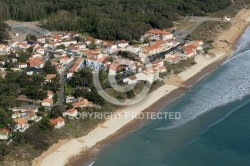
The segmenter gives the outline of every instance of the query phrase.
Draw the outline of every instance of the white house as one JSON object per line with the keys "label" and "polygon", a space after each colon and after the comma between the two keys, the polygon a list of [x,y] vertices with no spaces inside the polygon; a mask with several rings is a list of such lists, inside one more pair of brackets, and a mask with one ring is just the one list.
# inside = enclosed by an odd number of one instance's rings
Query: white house
{"label": "white house", "polygon": [[74,72],[76,72],[83,67],[84,59],[82,57],[78,57],[80,58],[77,58],[74,62],[73,66],[71,68],[68,72],[67,74],[67,78],[71,78],[73,76]]}
{"label": "white house", "polygon": [[37,41],[43,43],[47,42],[46,41],[46,37],[44,36],[42,37],[37,37]]}
{"label": "white house", "polygon": [[8,61],[6,62],[10,62],[13,63],[17,62],[17,58],[10,58],[6,60]]}
{"label": "white house", "polygon": [[0,52],[9,52],[9,47],[5,46],[7,45],[1,44],[0,45]]}
{"label": "white house", "polygon": [[54,95],[54,93],[52,91],[48,90],[47,93],[48,98],[52,99]]}
{"label": "white house", "polygon": [[102,56],[98,56],[98,58],[93,58],[89,57],[85,59],[86,61],[86,66],[93,69],[99,70],[105,67],[108,61],[108,56],[104,55],[100,55]]}
{"label": "white house", "polygon": [[118,46],[109,42],[103,41],[102,46],[102,52],[104,52],[108,54],[113,54],[115,51],[116,53],[117,47]]}
{"label": "white house", "polygon": [[66,41],[63,41],[58,44],[62,44],[66,46],[66,47],[72,44],[77,44],[77,41],[75,40],[70,40]]}
{"label": "white house", "polygon": [[117,47],[123,48],[129,45],[129,42],[124,40],[121,40],[117,42]]}
{"label": "white house", "polygon": [[67,116],[72,117],[76,117],[78,115],[78,111],[76,109],[72,108],[67,110],[63,113],[64,118],[65,117]]}
{"label": "white house", "polygon": [[128,77],[124,79],[123,78],[123,82],[127,82],[129,84],[136,84],[137,82],[137,77],[134,75]]}
{"label": "white house", "polygon": [[16,122],[16,126],[15,131],[17,131],[24,132],[29,126],[27,120],[23,118],[18,118],[13,120]]}
{"label": "white house", "polygon": [[67,56],[61,56],[59,59],[60,64],[67,64],[71,62],[73,60],[74,60],[73,56],[70,57],[70,58]]}
{"label": "white house", "polygon": [[21,49],[26,49],[30,47],[30,45],[26,43],[22,42],[20,42],[16,44],[17,47]]}
{"label": "white house", "polygon": [[5,65],[5,61],[0,61],[0,65]]}
{"label": "white house", "polygon": [[52,35],[50,39],[55,42],[59,42],[62,41],[62,35],[57,34],[53,34],[55,35]]}
{"label": "white house", "polygon": [[27,62],[29,67],[42,68],[44,67],[44,63],[42,58],[41,57],[38,57],[34,58],[30,58],[25,62]]}
{"label": "white house", "polygon": [[44,48],[43,48],[40,46],[36,47],[35,46],[35,50],[36,52],[42,54],[43,56],[45,52]]}
{"label": "white house", "polygon": [[29,111],[38,112],[38,107],[34,106],[30,107],[25,105],[22,105],[22,106],[15,108],[12,109],[13,112],[25,112]]}
{"label": "white house", "polygon": [[150,81],[148,82],[152,83],[158,79],[159,77],[159,71],[152,71],[154,70],[147,71],[145,70],[141,72],[136,74],[137,80]]}
{"label": "white house", "polygon": [[224,15],[223,20],[227,21],[231,21],[231,17],[227,16],[225,16]]}
{"label": "white house", "polygon": [[52,42],[54,41],[50,42],[49,43],[44,45],[45,48],[49,48],[54,49],[58,46],[61,45],[57,42]]}
{"label": "white house", "polygon": [[35,112],[31,111],[27,111],[24,116],[25,119],[28,120],[33,120],[33,121],[37,119],[37,116]]}
{"label": "white house", "polygon": [[53,104],[53,100],[50,98],[45,98],[47,99],[43,99],[43,101],[41,103],[42,106],[52,106]]}
{"label": "white house", "polygon": [[32,67],[31,68],[27,68],[25,71],[27,75],[39,74],[43,73],[43,69]]}
{"label": "white house", "polygon": [[131,52],[135,54],[137,54],[141,51],[141,47],[139,46],[127,46],[126,49],[126,51]]}
{"label": "white house", "polygon": [[40,53],[36,53],[32,55],[31,54],[31,58],[42,58],[42,54]]}
{"label": "white house", "polygon": [[92,43],[93,42],[98,45],[102,42],[101,40],[90,37],[87,37],[85,43],[88,45]]}
{"label": "white house", "polygon": [[164,30],[156,29],[152,29],[146,32],[144,38],[148,38],[150,40],[168,40],[173,38],[173,34]]}
{"label": "white house", "polygon": [[79,43],[72,45],[80,49],[86,49],[86,43]]}
{"label": "white house", "polygon": [[12,115],[12,119],[20,118],[21,116],[21,114],[18,110],[16,113],[15,111]]}
{"label": "white house", "polygon": [[66,103],[71,103],[75,100],[74,96],[67,96],[66,99]]}
{"label": "white house", "polygon": [[51,125],[52,125],[57,129],[58,129],[64,126],[65,125],[65,121],[60,115],[58,118],[54,119],[50,119],[49,121]]}
{"label": "white house", "polygon": [[116,75],[119,70],[120,70],[122,66],[119,64],[111,64],[109,68],[109,75]]}
{"label": "white house", "polygon": [[0,140],[7,140],[9,137],[10,131],[8,130],[9,129],[4,128],[0,129]]}
{"label": "white house", "polygon": [[72,103],[72,105],[74,108],[81,107],[79,108],[92,107],[93,105],[93,103],[89,101],[88,100],[88,99],[80,97],[78,98],[77,98],[75,102]]}
{"label": "white house", "polygon": [[51,82],[52,80],[53,79],[57,77],[57,75],[55,74],[47,74],[45,78],[46,83],[47,82]]}

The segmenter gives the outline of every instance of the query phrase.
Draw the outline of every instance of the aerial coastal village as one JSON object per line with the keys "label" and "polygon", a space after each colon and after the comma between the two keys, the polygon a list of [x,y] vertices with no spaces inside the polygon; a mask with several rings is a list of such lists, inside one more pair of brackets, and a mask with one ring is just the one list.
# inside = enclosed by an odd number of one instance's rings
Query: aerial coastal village
{"label": "aerial coastal village", "polygon": [[[129,84],[133,84],[139,81],[148,81],[152,83],[160,79],[160,73],[166,73],[165,63],[175,64],[182,60],[187,60],[199,54],[204,54],[203,41],[199,40],[191,41],[187,41],[183,43],[175,41],[175,37],[173,33],[162,29],[151,29],[141,36],[140,43],[131,45],[128,41],[124,40],[112,41],[107,41],[98,39],[91,37],[84,37],[77,33],[73,32],[48,33],[40,36],[30,35],[32,39],[19,41],[9,40],[7,44],[0,44],[0,53],[9,55],[5,59],[1,59],[0,63],[1,67],[1,77],[5,77],[7,73],[7,69],[25,72],[28,76],[39,75],[44,75],[44,82],[41,84],[47,84],[58,81],[61,85],[73,78],[74,74],[84,68],[88,68],[92,70],[102,70],[113,76],[121,75],[123,83]],[[18,107],[10,108],[13,112],[12,117],[16,123],[11,130],[16,131],[23,132],[31,125],[27,121],[32,121],[36,122],[41,120],[42,116],[37,116],[38,108],[42,106],[46,110],[50,110],[54,106],[60,104],[54,96],[55,91],[47,90],[44,98],[39,100],[33,99],[23,94],[20,95],[15,99],[22,104]],[[66,96],[63,95],[63,103],[71,103],[73,107],[67,110],[64,110],[63,115],[73,117],[77,115],[77,108],[96,107],[96,103],[94,103],[85,98],[80,97],[76,98],[70,95]],[[64,118],[60,116],[48,121],[57,129],[65,125]],[[9,139],[9,130],[4,128],[1,131],[2,135],[1,139]],[[46,64],[57,69],[51,73],[44,71]],[[24,57],[27,59],[20,58],[20,54],[30,53],[30,56]],[[13,32],[13,36],[18,36],[19,34]]]}
{"label": "aerial coastal village", "polygon": [[[230,67],[231,61],[244,56],[234,56],[242,53],[249,44],[247,36],[249,31],[250,19],[249,0],[178,0],[137,1],[131,0],[121,1],[117,0],[105,1],[78,0],[74,1],[66,0],[51,1],[47,0],[26,0],[12,1],[0,0],[0,165],[7,166],[26,166],[99,165],[108,165],[109,161],[116,165],[116,160],[124,165],[145,163],[145,156],[148,164],[157,165],[156,161],[163,165],[173,161],[174,151],[190,141],[192,136],[198,134],[197,138],[201,138],[212,130],[207,130],[206,125],[214,124],[222,110],[219,114],[215,111],[207,112],[211,110],[217,110],[217,105],[231,100],[232,90],[241,92],[245,90],[238,86],[248,76],[239,71],[245,67],[239,63]],[[185,154],[193,143],[184,148],[185,153],[176,156],[176,161],[186,163],[185,159],[191,161],[204,160],[198,157],[200,151],[192,151],[194,158],[187,158]],[[99,148],[114,141],[121,136],[120,146],[113,146],[114,150]],[[151,148],[156,146],[157,155],[151,155]],[[134,157],[135,151],[138,155],[143,148],[142,157]],[[133,130],[132,137],[122,137]],[[229,71],[236,68],[239,75]],[[205,119],[202,124],[196,125],[201,119]],[[130,152],[124,157],[123,151]],[[113,157],[106,160],[105,155]],[[197,149],[205,150],[196,145]],[[216,148],[216,153],[219,149],[222,153],[221,148]],[[122,141],[128,139],[131,143]],[[171,159],[166,158],[169,153]],[[206,131],[200,135],[204,128]],[[222,93],[217,93],[218,88]],[[217,118],[212,118],[213,113]],[[229,82],[225,85],[227,78]]]}

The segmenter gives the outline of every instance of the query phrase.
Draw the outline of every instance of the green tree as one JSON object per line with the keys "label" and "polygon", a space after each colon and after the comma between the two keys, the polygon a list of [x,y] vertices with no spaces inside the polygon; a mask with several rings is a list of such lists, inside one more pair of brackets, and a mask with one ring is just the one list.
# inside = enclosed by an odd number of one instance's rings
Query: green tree
{"label": "green tree", "polygon": [[57,45],[56,49],[65,49],[67,47],[63,44],[62,44],[58,46]]}
{"label": "green tree", "polygon": [[32,40],[33,41],[37,41],[37,37],[36,36],[31,34],[27,34],[25,40],[28,41]]}
{"label": "green tree", "polygon": [[95,42],[91,42],[88,46],[89,49],[94,50],[97,48],[97,44],[96,46]]}
{"label": "green tree", "polygon": [[56,118],[60,116],[62,116],[63,112],[65,109],[64,107],[59,105],[54,105],[56,106],[53,106],[49,114],[49,117],[52,118]]}
{"label": "green tree", "polygon": [[74,38],[77,42],[77,43],[81,41],[81,37],[79,36],[75,36]]}
{"label": "green tree", "polygon": [[53,65],[52,65],[51,61],[48,60],[45,64],[43,70],[44,68],[45,73],[48,74],[57,74],[57,71],[55,66]]}
{"label": "green tree", "polygon": [[38,109],[39,112],[44,112],[45,110],[46,109],[42,106],[41,105]]}
{"label": "green tree", "polygon": [[6,32],[9,30],[10,30],[10,28],[7,24],[0,20],[0,43],[5,43],[6,45],[7,41],[5,40],[8,40],[9,36],[10,35]]}
{"label": "green tree", "polygon": [[8,124],[13,123],[13,121],[9,113],[6,111],[1,107],[0,108],[0,128],[6,127]]}
{"label": "green tree", "polygon": [[49,120],[50,119],[49,116],[43,116],[41,121],[40,122],[39,124],[38,122],[39,129],[42,129],[40,130],[45,131],[49,129],[50,129],[54,128],[50,125]]}

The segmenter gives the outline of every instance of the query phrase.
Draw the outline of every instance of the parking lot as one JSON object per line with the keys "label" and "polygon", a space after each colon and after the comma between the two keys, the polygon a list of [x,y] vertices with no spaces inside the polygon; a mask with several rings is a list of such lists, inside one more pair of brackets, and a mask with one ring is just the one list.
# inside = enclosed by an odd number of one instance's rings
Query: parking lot
{"label": "parking lot", "polygon": [[[8,21],[7,21],[6,23],[11,27],[10,36],[11,36],[13,40],[20,41],[24,40],[27,34],[30,34],[38,36],[36,37],[43,36],[49,33],[49,31],[42,28],[33,23],[27,22]],[[16,35],[17,34],[19,35]]]}

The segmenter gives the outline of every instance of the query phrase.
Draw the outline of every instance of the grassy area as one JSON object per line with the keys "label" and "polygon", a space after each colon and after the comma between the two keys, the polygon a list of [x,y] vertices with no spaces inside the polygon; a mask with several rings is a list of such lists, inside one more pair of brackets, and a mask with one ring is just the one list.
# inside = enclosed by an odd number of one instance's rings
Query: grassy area
{"label": "grassy area", "polygon": [[71,95],[73,94],[73,90],[75,90],[69,86],[68,85],[67,81],[65,84],[65,92],[66,96]]}
{"label": "grassy area", "polygon": [[214,21],[205,21],[199,26],[190,34],[191,36],[191,38],[196,39],[202,40],[206,42],[215,38],[221,30],[225,30],[229,28],[231,25],[231,23],[230,22]]}
{"label": "grassy area", "polygon": [[232,0],[233,4],[229,6],[222,10],[215,12],[209,14],[209,16],[215,17],[219,17],[228,16],[234,17],[239,11],[240,10],[244,8],[248,9],[250,6],[250,0]]}
{"label": "grassy area", "polygon": [[186,60],[182,60],[176,64],[168,64],[170,63],[165,64],[166,70],[167,68],[168,73],[177,74],[194,65],[195,64],[196,64],[194,57],[191,58]]}
{"label": "grassy area", "polygon": [[109,89],[105,89],[105,92],[111,96],[117,99],[121,98],[122,99],[126,99],[127,98],[127,94],[123,92],[119,92],[115,90],[112,88],[107,88]]}

